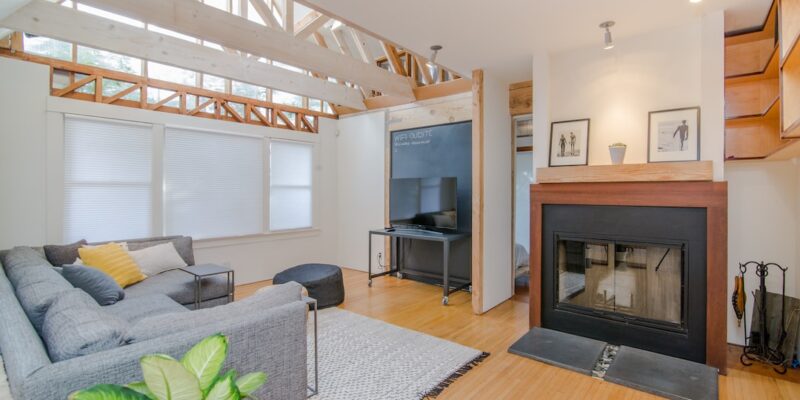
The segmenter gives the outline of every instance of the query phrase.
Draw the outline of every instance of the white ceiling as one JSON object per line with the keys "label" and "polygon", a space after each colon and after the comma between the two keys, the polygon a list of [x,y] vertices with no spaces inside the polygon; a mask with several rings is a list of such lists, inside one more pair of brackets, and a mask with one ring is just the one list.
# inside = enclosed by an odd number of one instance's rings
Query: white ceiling
{"label": "white ceiling", "polygon": [[413,0],[398,1],[377,0],[305,0],[320,8],[423,55],[427,55],[431,44],[441,44],[444,48],[436,61],[465,75],[475,68],[485,68],[495,71],[507,82],[528,80],[531,76],[531,59],[534,48],[558,51],[602,42],[602,30],[596,26],[606,20],[615,20],[617,24],[612,30],[614,38],[618,39],[685,24],[706,13],[725,9],[726,31],[736,30],[759,25],[763,22],[772,0],[704,0],[698,4],[692,4],[687,0]]}

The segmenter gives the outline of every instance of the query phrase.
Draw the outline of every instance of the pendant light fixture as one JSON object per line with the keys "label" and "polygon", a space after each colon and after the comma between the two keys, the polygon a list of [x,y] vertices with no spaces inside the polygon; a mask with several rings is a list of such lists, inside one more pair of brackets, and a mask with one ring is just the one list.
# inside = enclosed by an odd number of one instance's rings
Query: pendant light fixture
{"label": "pendant light fixture", "polygon": [[438,66],[435,64],[438,53],[443,47],[440,45],[433,45],[429,47],[432,52],[427,65],[428,69],[429,67],[430,74],[433,78],[434,82],[438,80],[439,70]]}
{"label": "pendant light fixture", "polygon": [[604,49],[607,50],[614,48],[614,44],[611,32],[610,33],[610,28],[615,25],[615,21],[605,21],[599,25],[600,29],[604,29]]}

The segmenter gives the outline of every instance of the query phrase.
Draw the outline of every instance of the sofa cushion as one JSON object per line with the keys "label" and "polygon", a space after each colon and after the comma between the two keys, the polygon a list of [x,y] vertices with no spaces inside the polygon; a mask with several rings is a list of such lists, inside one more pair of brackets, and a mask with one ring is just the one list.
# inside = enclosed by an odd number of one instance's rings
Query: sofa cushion
{"label": "sofa cushion", "polygon": [[42,335],[51,358],[55,362],[64,360],[118,347],[124,343],[124,336],[129,326],[127,322],[110,313],[103,311],[99,305],[86,293],[79,289],[74,289],[64,293],[55,300],[45,316],[42,328]]}
{"label": "sofa cushion", "polygon": [[145,275],[152,276],[167,271],[188,266],[187,264],[176,250],[175,246],[172,242],[168,242],[136,250],[130,250],[129,253],[134,260]]}
{"label": "sofa cushion", "polygon": [[37,266],[42,266],[51,267],[51,265],[44,256],[43,254],[30,247],[20,246],[9,250],[3,260],[4,269],[8,278],[12,285],[16,288],[20,278],[25,272],[26,268]]}
{"label": "sofa cushion", "polygon": [[[165,294],[180,304],[185,305],[194,303],[195,299],[195,287],[194,276],[181,270],[171,270],[149,277],[143,281],[131,286],[125,288],[126,296],[130,298],[154,294]],[[227,277],[223,274],[203,278],[201,282],[202,301],[223,297],[228,295]],[[190,269],[194,267],[187,267]]]}
{"label": "sofa cushion", "polygon": [[47,245],[43,246],[44,252],[48,261],[55,266],[59,266],[73,263],[78,256],[78,249],[88,243],[83,239],[74,243],[63,245]]}
{"label": "sofa cushion", "polygon": [[38,265],[24,268],[16,284],[15,291],[20,304],[34,327],[39,332],[41,332],[42,322],[47,311],[53,302],[64,292],[73,289],[72,285],[67,281],[51,267]]}
{"label": "sofa cushion", "polygon": [[112,277],[120,286],[125,287],[138,282],[146,278],[129,254],[117,243],[112,243],[106,244],[91,248],[85,247],[79,249],[80,257],[84,265],[94,267],[103,271]]}
{"label": "sofa cushion", "polygon": [[280,306],[301,300],[301,285],[295,282],[275,286],[269,290],[256,293],[249,297],[242,300],[212,308],[197,310],[187,313],[170,313],[144,318],[133,324],[126,335],[126,343],[132,343],[160,337],[179,331],[187,330],[200,325],[206,325],[229,319],[241,318],[253,313]]}
{"label": "sofa cushion", "polygon": [[165,295],[161,294],[154,294],[145,296],[130,298],[124,300],[103,308],[103,310],[127,321],[133,323],[143,318],[169,313],[189,312],[189,310]]}
{"label": "sofa cushion", "polygon": [[191,237],[187,236],[172,236],[170,237],[152,238],[132,240],[128,240],[128,249],[132,251],[139,250],[161,244],[171,242],[178,253],[188,266],[194,265],[195,263],[193,251],[193,241]]}
{"label": "sofa cushion", "polygon": [[98,269],[86,266],[74,265],[63,265],[61,275],[75,287],[83,290],[91,296],[101,306],[113,304],[123,299],[125,295],[123,288],[110,276],[104,272]]}
{"label": "sofa cushion", "polygon": [[2,268],[0,268],[0,352],[13,397],[19,399],[23,398],[23,391],[22,387],[27,377],[36,371],[50,364],[50,360],[43,343],[20,304],[9,281]]}

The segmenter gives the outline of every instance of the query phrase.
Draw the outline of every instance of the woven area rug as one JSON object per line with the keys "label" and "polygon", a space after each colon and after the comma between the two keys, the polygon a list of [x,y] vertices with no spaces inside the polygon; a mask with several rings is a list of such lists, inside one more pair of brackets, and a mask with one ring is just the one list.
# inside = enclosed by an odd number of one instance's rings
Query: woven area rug
{"label": "woven area rug", "polygon": [[[398,400],[427,399],[434,398],[453,382],[486,358],[489,354],[452,342],[390,324],[337,308],[331,308],[318,312],[319,352],[319,394],[311,398],[317,400],[394,399]],[[309,380],[313,383],[313,316],[309,320]]]}

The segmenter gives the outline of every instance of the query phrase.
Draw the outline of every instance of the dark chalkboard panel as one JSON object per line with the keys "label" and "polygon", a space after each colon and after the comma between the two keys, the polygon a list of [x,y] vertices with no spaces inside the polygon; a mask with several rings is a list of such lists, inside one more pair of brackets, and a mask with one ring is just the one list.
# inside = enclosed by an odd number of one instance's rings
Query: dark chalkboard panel
{"label": "dark chalkboard panel", "polygon": [[[457,222],[459,232],[471,232],[472,198],[472,121],[395,131],[391,132],[391,178],[457,177]],[[441,275],[441,245],[429,242],[407,240],[403,250],[407,267]],[[453,245],[451,252],[451,262],[450,269],[453,276],[466,279],[470,277],[471,249],[470,240],[465,240]]]}

